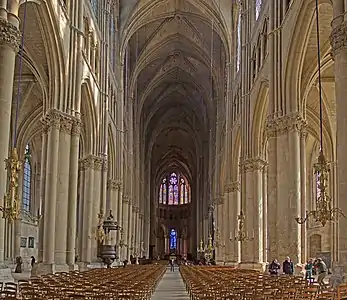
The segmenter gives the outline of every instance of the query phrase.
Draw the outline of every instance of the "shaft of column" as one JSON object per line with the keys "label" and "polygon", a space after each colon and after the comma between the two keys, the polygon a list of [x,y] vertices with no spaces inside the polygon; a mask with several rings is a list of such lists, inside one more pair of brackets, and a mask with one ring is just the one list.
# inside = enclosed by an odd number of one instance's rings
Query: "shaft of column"
{"label": "shaft of column", "polygon": [[101,181],[102,173],[103,159],[99,157],[94,157],[94,172],[93,189],[92,212],[92,235],[94,236],[91,240],[91,246],[92,250],[91,255],[92,262],[97,262],[98,248],[98,242],[95,237],[95,235],[99,221],[98,217],[100,212],[101,204]]}
{"label": "shaft of column", "polygon": [[[347,22],[339,23],[333,24],[334,27],[330,38],[334,60],[335,86],[335,92],[337,108],[336,111],[336,118],[337,138],[336,143],[337,147],[336,152],[337,170],[337,198],[334,202],[334,206],[340,208],[347,215],[347,166],[346,159],[347,139],[345,134],[345,129],[347,125],[347,107],[345,99],[347,92],[347,75],[346,71],[347,65],[347,44],[346,40],[347,28]],[[338,255],[338,263],[346,268],[347,264],[347,248],[346,237],[347,219],[343,217],[340,217],[337,224],[338,240],[334,247],[335,251]],[[339,1],[335,0],[334,3],[334,17],[336,17],[335,8],[340,14],[343,7]]]}
{"label": "shaft of column", "polygon": [[[18,52],[19,48],[20,33],[17,26],[13,25],[5,19],[0,19],[0,142],[0,198],[6,193],[7,177],[7,171],[5,168],[4,161],[8,158],[9,154],[10,125],[12,98],[13,90],[14,72],[16,53]],[[0,218],[0,262],[4,261],[5,240],[4,233],[5,222],[3,218]]]}
{"label": "shaft of column", "polygon": [[265,166],[263,170],[262,178],[263,188],[263,260],[264,262],[268,262],[268,214],[267,207],[268,209],[267,190],[267,166]]}
{"label": "shaft of column", "polygon": [[77,222],[76,218],[77,210],[77,205],[78,173],[79,147],[80,129],[81,125],[78,120],[74,120],[72,128],[71,136],[70,155],[70,168],[69,191],[68,207],[67,242],[67,257],[66,261],[69,266],[75,265],[76,247],[76,242]]}
{"label": "shaft of column", "polygon": [[38,217],[41,217],[39,221],[39,230],[38,237],[39,241],[38,254],[38,262],[42,262],[43,260],[44,242],[44,216],[43,214],[45,210],[44,207],[45,191],[46,172],[47,154],[47,128],[44,124],[43,128],[42,139],[41,161],[40,180],[40,207],[41,205],[39,212],[41,216]]}
{"label": "shaft of column", "polygon": [[82,231],[83,229],[82,237],[82,241],[83,247],[81,260],[86,263],[90,263],[92,260],[92,255],[91,248],[93,236],[92,228],[93,226],[92,220],[93,208],[93,200],[94,200],[93,196],[94,176],[94,157],[90,156],[83,160],[85,177],[84,184],[84,188],[83,211],[83,224]]}
{"label": "shaft of column", "polygon": [[[129,200],[127,196],[125,194],[123,197],[123,222],[122,220],[123,227],[123,235],[124,243],[129,247],[131,246],[128,244],[129,220],[128,222],[129,214]],[[123,260],[128,259],[127,254],[127,247],[124,247],[122,252],[123,252],[121,259]]]}
{"label": "shaft of column", "polygon": [[[306,141],[307,133],[304,131],[301,132],[300,143],[300,166],[301,178],[300,176],[301,182],[301,217],[305,217],[307,209],[306,188],[306,182],[307,178],[306,169]],[[302,264],[306,263],[307,259],[308,259],[307,254],[307,227],[305,226],[301,226],[301,262]]]}
{"label": "shaft of column", "polygon": [[[55,222],[55,256],[54,261],[56,265],[66,265],[67,237],[68,207],[69,193],[69,184],[70,154],[71,138],[72,120],[69,118],[62,117],[60,123],[59,149],[58,162],[59,163],[58,170],[58,180],[56,183],[58,186],[58,190],[56,203]],[[69,235],[74,235],[75,233],[70,232]]]}
{"label": "shaft of column", "polygon": [[47,150],[47,158],[45,191],[44,229],[44,245],[43,260],[44,264],[51,265],[54,263],[54,257],[55,235],[56,229],[55,225],[56,215],[57,182],[58,176],[58,164],[59,142],[60,119],[60,115],[54,111],[51,111],[46,117],[48,129]]}
{"label": "shaft of column", "polygon": [[134,251],[129,249],[134,246],[133,239],[134,238],[133,233],[133,218],[132,207],[132,203],[130,199],[128,205],[128,238],[127,242],[129,246],[128,249],[127,255],[127,259],[130,263],[130,255],[132,255]]}

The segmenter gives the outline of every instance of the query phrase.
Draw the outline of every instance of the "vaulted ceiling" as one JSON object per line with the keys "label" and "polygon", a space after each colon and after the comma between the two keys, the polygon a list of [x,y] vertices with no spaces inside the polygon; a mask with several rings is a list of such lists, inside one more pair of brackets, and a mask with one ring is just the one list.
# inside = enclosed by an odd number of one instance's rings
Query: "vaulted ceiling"
{"label": "vaulted ceiling", "polygon": [[151,167],[153,177],[160,177],[166,172],[177,170],[181,172],[191,180],[195,177],[201,157],[208,157],[212,152],[219,99],[224,99],[226,54],[220,22],[214,21],[208,13],[195,5],[195,1],[183,0],[174,1],[170,0],[163,0],[147,9],[149,1],[140,1],[133,13],[139,20],[129,25],[136,28],[132,34],[127,47],[129,83],[129,92],[136,101],[134,115],[138,128],[144,154],[144,158]]}

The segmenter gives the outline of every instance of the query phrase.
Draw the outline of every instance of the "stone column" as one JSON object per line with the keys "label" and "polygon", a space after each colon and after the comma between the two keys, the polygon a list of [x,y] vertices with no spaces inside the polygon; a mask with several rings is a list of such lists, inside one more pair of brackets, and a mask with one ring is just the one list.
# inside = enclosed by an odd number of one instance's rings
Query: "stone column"
{"label": "stone column", "polygon": [[[66,265],[67,237],[68,208],[69,190],[69,171],[71,138],[72,120],[66,116],[61,116],[60,124],[59,147],[58,157],[54,157],[58,162],[58,181],[53,184],[57,184],[57,195],[55,215],[55,240],[54,261],[56,265],[59,265],[59,270],[64,265]],[[61,271],[67,271],[65,268]],[[75,233],[70,232],[73,236]]]}
{"label": "stone column", "polygon": [[[109,191],[109,205],[108,209],[111,211],[113,216],[114,216],[115,220],[117,220],[118,210],[118,194],[117,183],[115,180],[109,179],[107,184],[107,188]],[[111,238],[110,240],[111,244],[116,244],[117,234],[118,233],[112,232],[111,233]]]}
{"label": "stone column", "polygon": [[228,234],[229,240],[227,241],[226,258],[227,262],[236,265],[240,260],[240,243],[234,239],[237,234],[238,226],[238,216],[240,212],[240,181],[235,181],[228,184],[226,188],[228,209],[228,224],[229,224],[228,228],[230,231]]}
{"label": "stone column", "polygon": [[[81,126],[81,122],[77,119],[73,119],[73,122],[71,134],[70,155],[69,193],[68,205],[67,228],[67,256],[66,260],[67,264],[71,267],[75,265],[76,247],[77,219],[76,221],[77,213],[78,176],[79,144]],[[84,198],[80,197],[81,198],[79,206],[83,206],[82,205]],[[81,232],[78,234],[82,234]]]}
{"label": "stone column", "polygon": [[[92,254],[91,252],[92,258],[92,262],[97,262],[98,258],[97,259],[98,249],[98,242],[95,238],[95,235],[99,221],[98,216],[101,211],[100,212],[101,206],[101,180],[104,158],[95,156],[94,159],[94,172],[93,189],[92,212],[92,225],[93,239],[92,237],[91,242]],[[104,214],[105,216],[105,212],[103,212]]]}
{"label": "stone column", "polygon": [[[14,71],[16,54],[19,50],[20,34],[18,27],[19,21],[16,17],[12,15],[12,22],[2,18],[0,20],[0,93],[0,160],[0,198],[6,193],[7,173],[4,163],[5,159],[8,158],[9,151],[10,127],[12,97],[13,91]],[[5,220],[0,217],[0,262],[4,261],[5,238],[4,235]]]}
{"label": "stone column", "polygon": [[267,195],[268,191],[267,186],[267,166],[264,166],[262,176],[263,189],[262,187],[263,193],[263,261],[268,263],[268,215],[267,211],[268,205]]}
{"label": "stone column", "polygon": [[120,229],[122,230],[117,232],[117,242],[116,240],[117,246],[117,256],[119,257],[119,261],[123,259],[122,254],[122,250],[120,246],[120,242],[122,237],[124,239],[123,233],[122,235],[124,225],[122,217],[123,217],[123,194],[122,185],[121,181],[117,181],[118,208],[117,215],[114,216],[118,219],[117,220],[118,224],[120,225],[122,229]]}
{"label": "stone column", "polygon": [[44,211],[45,211],[44,207],[45,201],[43,201],[45,197],[45,187],[46,173],[47,151],[47,128],[45,124],[43,124],[42,139],[41,161],[40,182],[40,207],[39,212],[40,216],[38,217],[41,217],[38,224],[39,229],[38,236],[39,243],[38,244],[38,262],[43,262],[44,240]]}
{"label": "stone column", "polygon": [[57,183],[58,181],[58,165],[59,143],[60,117],[60,113],[53,110],[48,113],[44,119],[48,128],[47,143],[47,153],[45,191],[44,230],[44,241],[43,264],[52,266],[54,262],[55,236],[56,230],[55,224],[56,218]]}
{"label": "stone column", "polygon": [[[128,243],[129,221],[128,223],[129,215],[129,200],[128,196],[124,195],[123,196],[123,217],[122,221],[123,227],[123,236],[124,242],[129,248],[130,246],[130,244]],[[123,260],[128,258],[127,253],[127,247],[124,247],[122,252],[122,257],[121,259]]]}
{"label": "stone column", "polygon": [[[304,216],[306,215],[307,206],[306,191],[306,182],[307,178],[306,167],[306,143],[307,133],[304,128],[301,133],[300,140],[300,157],[301,189],[301,215]],[[306,263],[308,258],[307,255],[307,227],[305,223],[301,228],[301,263]]]}
{"label": "stone column", "polygon": [[83,218],[82,225],[83,223],[82,230],[83,230],[82,237],[82,242],[83,246],[81,250],[82,255],[81,258],[82,262],[89,264],[92,260],[92,255],[91,248],[93,236],[92,228],[93,224],[92,225],[93,203],[94,199],[93,195],[94,175],[94,157],[91,155],[81,161],[81,165],[83,166],[84,172],[84,185],[83,208]]}
{"label": "stone column", "polygon": [[242,208],[245,215],[245,233],[253,240],[248,240],[241,242],[241,265],[246,267],[263,269],[263,204],[262,181],[262,170],[265,164],[263,160],[259,158],[251,158],[244,161],[242,165],[242,172],[244,172],[244,177],[246,181],[241,183],[247,187],[241,191],[245,191]]}
{"label": "stone column", "polygon": [[[333,29],[330,37],[334,61],[335,85],[335,91],[337,108],[336,109],[337,147],[336,151],[337,159],[337,199],[334,204],[346,214],[347,214],[347,166],[346,158],[347,140],[345,133],[345,129],[347,125],[347,105],[345,100],[347,91],[347,75],[346,71],[347,65],[347,39],[346,41],[347,29],[346,14],[347,7],[344,7],[342,0],[333,0],[334,18],[332,25]],[[347,267],[347,237],[346,233],[347,223],[347,218],[339,218],[337,227],[338,239],[336,252],[338,253],[338,264],[344,266],[346,273]]]}
{"label": "stone column", "polygon": [[301,202],[300,153],[300,131],[305,122],[297,113],[272,119],[268,119],[267,129],[267,133],[269,137],[268,158],[269,163],[268,170],[268,214],[269,254],[271,258],[275,258],[282,260],[287,256],[291,257],[294,263],[301,262],[301,226],[295,220],[295,216],[301,216]]}
{"label": "stone column", "polygon": [[128,208],[128,236],[127,243],[129,247],[128,246],[127,258],[130,263],[130,255],[133,254],[133,250],[130,250],[130,248],[134,246],[133,239],[134,239],[133,232],[133,210],[132,203],[131,199],[129,199]]}

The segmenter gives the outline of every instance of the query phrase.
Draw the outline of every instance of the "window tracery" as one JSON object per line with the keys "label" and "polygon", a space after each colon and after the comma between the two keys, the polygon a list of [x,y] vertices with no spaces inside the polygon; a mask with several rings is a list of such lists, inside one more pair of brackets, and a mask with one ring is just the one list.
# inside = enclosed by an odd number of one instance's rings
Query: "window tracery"
{"label": "window tracery", "polygon": [[23,178],[22,199],[22,209],[25,211],[30,211],[31,197],[31,182],[32,170],[30,158],[30,146],[26,145],[25,151],[25,155],[23,169]]}
{"label": "window tracery", "polygon": [[187,204],[191,202],[190,187],[186,180],[183,176],[173,172],[162,180],[160,185],[159,190],[158,200],[160,204],[176,205]]}

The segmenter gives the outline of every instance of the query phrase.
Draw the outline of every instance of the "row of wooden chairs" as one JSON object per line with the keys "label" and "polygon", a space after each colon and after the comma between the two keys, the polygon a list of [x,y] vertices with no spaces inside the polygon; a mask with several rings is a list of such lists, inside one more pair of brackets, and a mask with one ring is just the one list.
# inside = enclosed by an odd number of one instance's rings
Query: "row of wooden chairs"
{"label": "row of wooden chairs", "polygon": [[29,281],[20,281],[15,292],[13,290],[10,295],[6,294],[1,298],[10,299],[17,299],[64,300],[78,299],[113,300],[145,300],[150,298],[156,287],[166,270],[165,266],[155,265],[147,265],[143,266],[135,265],[131,265],[126,268],[98,269],[92,269],[87,271],[81,272],[76,271],[51,274],[33,278]]}
{"label": "row of wooden chairs", "polygon": [[227,267],[214,266],[210,267],[192,266],[181,266],[180,271],[188,292],[192,300],[231,300],[233,299],[244,300],[324,300],[347,299],[347,298],[339,298],[337,291],[327,289],[323,289],[316,283],[311,284],[302,277],[290,276],[275,276],[267,275],[257,271],[251,270],[238,269]]}

